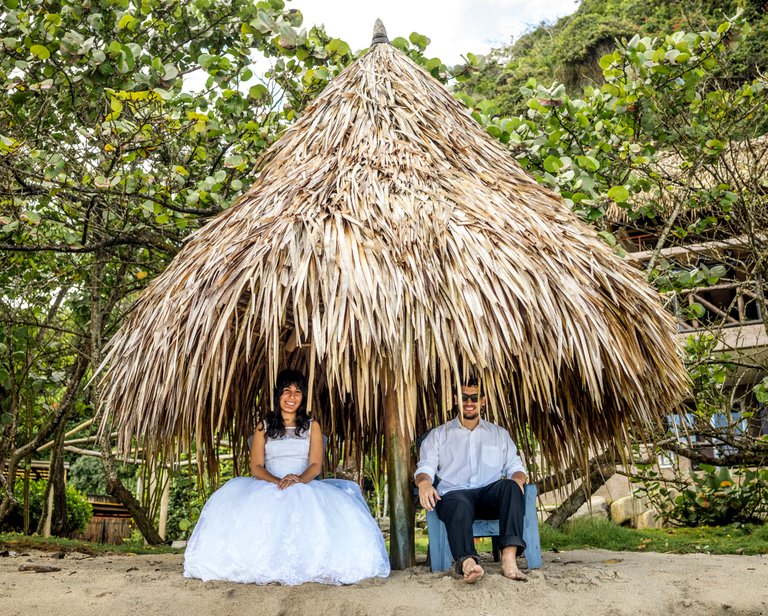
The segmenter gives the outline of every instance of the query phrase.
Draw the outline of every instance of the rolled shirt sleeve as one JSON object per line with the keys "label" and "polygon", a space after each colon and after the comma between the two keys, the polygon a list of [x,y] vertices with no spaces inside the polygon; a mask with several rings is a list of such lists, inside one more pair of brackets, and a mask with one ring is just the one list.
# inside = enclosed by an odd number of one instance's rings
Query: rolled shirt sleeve
{"label": "rolled shirt sleeve", "polygon": [[513,474],[517,472],[521,472],[527,475],[527,471],[518,452],[516,445],[507,431],[502,429],[505,437],[506,453],[502,474],[506,477],[512,477]]}
{"label": "rolled shirt sleeve", "polygon": [[427,474],[433,483],[437,472],[439,459],[438,438],[438,433],[439,429],[432,429],[421,444],[419,454],[419,458],[414,475],[414,479],[420,474]]}

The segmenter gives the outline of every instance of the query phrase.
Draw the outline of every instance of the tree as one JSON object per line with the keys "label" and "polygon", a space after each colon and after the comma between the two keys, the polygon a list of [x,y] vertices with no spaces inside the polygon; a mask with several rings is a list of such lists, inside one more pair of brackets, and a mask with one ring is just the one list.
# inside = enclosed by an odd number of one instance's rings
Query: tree
{"label": "tree", "polygon": [[[734,368],[768,372],[764,361],[724,348],[723,326],[763,315],[762,323],[768,335],[766,282],[768,250],[768,203],[765,192],[768,151],[768,82],[763,76],[741,82],[728,77],[731,64],[739,60],[739,43],[750,40],[750,29],[740,14],[713,29],[697,33],[680,31],[660,38],[634,36],[600,59],[605,84],[586,88],[581,98],[570,97],[564,85],[541,86],[532,79],[520,89],[528,99],[526,115],[504,118],[493,101],[475,101],[463,94],[459,94],[474,110],[474,117],[512,150],[519,160],[540,182],[556,191],[621,254],[641,240],[646,251],[642,263],[649,278],[675,310],[682,329],[697,330],[688,342],[687,357],[693,384],[689,430],[721,445],[720,465],[763,465],[768,455],[768,441],[738,427],[743,418],[755,414],[766,386],[738,384]],[[660,446],[700,463],[711,462],[711,453],[678,438],[670,424],[668,433],[654,435]],[[726,290],[730,293],[724,305],[712,298]],[[741,407],[739,420],[730,421],[732,408]],[[687,247],[694,244],[700,248],[692,253]],[[571,500],[576,508],[584,497]]]}
{"label": "tree", "polygon": [[462,84],[467,94],[477,99],[489,99],[506,117],[526,113],[529,97],[519,87],[532,79],[548,85],[555,81],[565,84],[570,95],[581,97],[586,86],[599,87],[603,82],[602,69],[599,64],[599,58],[615,49],[615,41],[630,38],[636,33],[641,37],[653,37],[659,34],[714,29],[727,16],[743,9],[746,20],[754,26],[754,33],[737,49],[733,50],[727,69],[718,76],[735,84],[754,80],[767,66],[768,14],[763,0],[702,2],[698,0],[687,0],[680,2],[649,2],[642,0],[582,0],[573,14],[565,16],[552,23],[542,23],[508,44],[492,50],[487,57],[471,61],[465,73],[467,78]]}
{"label": "tree", "polygon": [[[69,420],[81,419],[98,409],[98,388],[84,383],[101,361],[103,348],[135,296],[177,251],[185,236],[232,203],[252,179],[257,160],[306,102],[353,58],[348,46],[317,28],[301,29],[301,13],[285,9],[283,0],[218,2],[100,1],[84,4],[67,0],[6,0],[0,40],[0,79],[6,94],[0,102],[0,274],[4,289],[0,299],[0,386],[2,390],[0,463],[8,463],[10,482],[3,486],[0,520],[14,503],[12,487],[18,465]],[[135,499],[122,487],[113,465],[109,439],[101,445],[110,491],[126,503],[148,539],[159,540]],[[272,63],[263,76],[257,78],[251,65],[259,55]],[[192,86],[194,76],[205,85]]]}
{"label": "tree", "polygon": [[[176,253],[186,237],[234,202],[253,181],[262,154],[327,83],[355,58],[348,44],[316,27],[303,28],[301,12],[285,8],[284,0],[96,1],[84,4],[67,0],[7,0],[0,37],[0,76],[6,96],[0,102],[0,318],[0,464],[7,463],[12,481],[1,490],[0,521],[15,503],[11,487],[18,467],[55,433],[59,436],[53,457],[61,456],[63,428],[99,414],[98,383],[87,383],[102,360],[104,348],[138,294]],[[108,491],[126,503],[148,541],[160,541],[144,511],[119,480],[107,432],[99,446],[107,477]],[[413,32],[408,39],[397,38],[392,42],[443,81],[450,73],[439,60],[424,55],[429,39]]]}

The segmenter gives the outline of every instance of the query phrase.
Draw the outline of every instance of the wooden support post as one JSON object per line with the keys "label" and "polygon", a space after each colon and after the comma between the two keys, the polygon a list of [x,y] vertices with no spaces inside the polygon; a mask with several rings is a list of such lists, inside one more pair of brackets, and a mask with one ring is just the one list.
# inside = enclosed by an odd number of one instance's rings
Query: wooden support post
{"label": "wooden support post", "polygon": [[166,533],[169,505],[171,480],[170,479],[170,473],[166,471],[160,473],[161,480],[163,484],[162,497],[161,495],[159,518],[159,524],[158,533],[163,540],[167,539]]}
{"label": "wooden support post", "polygon": [[406,426],[402,425],[401,416],[396,397],[391,387],[384,395],[384,418],[386,437],[387,481],[389,496],[390,536],[390,564],[393,569],[400,570],[413,566],[415,562],[414,533],[414,512],[412,498],[412,479],[410,475],[410,436]]}

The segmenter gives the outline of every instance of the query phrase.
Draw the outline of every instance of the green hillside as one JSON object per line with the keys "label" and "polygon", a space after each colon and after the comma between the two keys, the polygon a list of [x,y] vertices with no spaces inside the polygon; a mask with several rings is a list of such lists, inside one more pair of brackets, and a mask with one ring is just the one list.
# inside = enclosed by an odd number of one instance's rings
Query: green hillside
{"label": "green hillside", "polygon": [[462,86],[472,98],[493,100],[503,115],[516,115],[524,110],[525,100],[519,89],[532,77],[539,83],[562,82],[572,96],[580,94],[585,86],[603,82],[599,59],[614,50],[617,40],[628,39],[637,34],[641,36],[662,36],[679,30],[696,31],[711,28],[741,10],[752,31],[733,56],[732,61],[721,76],[725,80],[741,82],[753,79],[768,67],[768,0],[730,0],[669,2],[661,0],[583,0],[576,12],[551,24],[542,24],[508,46],[494,50],[469,80]]}

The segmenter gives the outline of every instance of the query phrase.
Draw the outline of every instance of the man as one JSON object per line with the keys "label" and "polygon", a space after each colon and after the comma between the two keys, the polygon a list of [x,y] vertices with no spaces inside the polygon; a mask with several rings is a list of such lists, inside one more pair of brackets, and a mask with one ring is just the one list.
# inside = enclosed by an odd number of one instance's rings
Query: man
{"label": "man", "polygon": [[[481,419],[480,415],[486,401],[479,393],[477,380],[471,377],[461,389],[462,395],[459,416],[429,432],[420,449],[420,457],[415,474],[421,505],[430,511],[434,509],[446,527],[450,548],[456,564],[456,571],[469,583],[474,583],[484,575],[475,547],[472,526],[475,519],[499,519],[502,572],[508,578],[521,581],[528,580],[516,565],[517,554],[526,548],[523,540],[524,494],[526,472],[516,447],[508,432],[501,427]],[[436,475],[441,479],[436,489],[433,484]]]}

